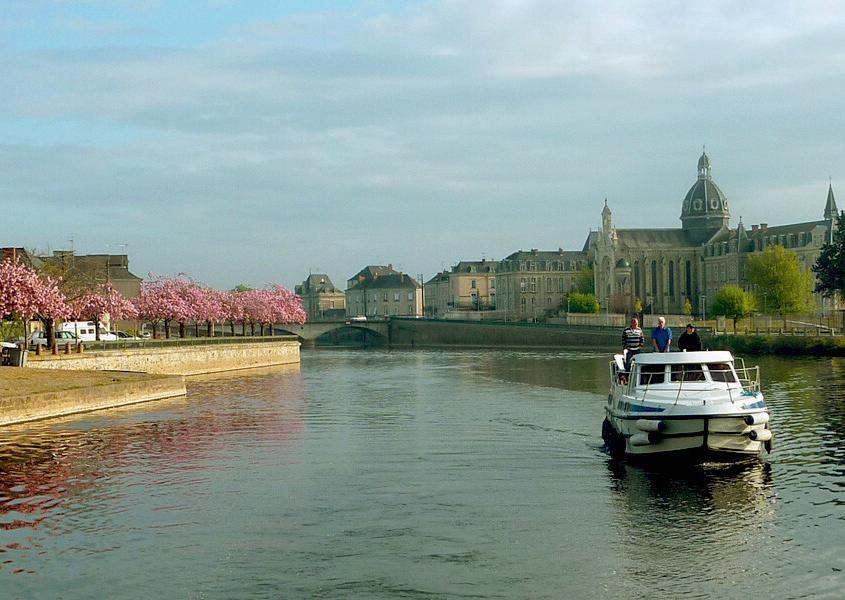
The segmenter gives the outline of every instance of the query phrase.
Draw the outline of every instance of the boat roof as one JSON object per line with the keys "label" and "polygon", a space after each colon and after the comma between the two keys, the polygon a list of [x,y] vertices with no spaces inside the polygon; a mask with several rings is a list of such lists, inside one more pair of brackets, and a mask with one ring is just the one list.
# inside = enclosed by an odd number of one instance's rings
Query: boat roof
{"label": "boat roof", "polygon": [[696,364],[718,362],[733,362],[734,359],[730,351],[696,351],[694,352],[676,352],[660,353],[656,352],[648,353],[644,353],[636,355],[635,360],[638,364],[647,364],[651,365],[660,364],[683,364],[692,363]]}

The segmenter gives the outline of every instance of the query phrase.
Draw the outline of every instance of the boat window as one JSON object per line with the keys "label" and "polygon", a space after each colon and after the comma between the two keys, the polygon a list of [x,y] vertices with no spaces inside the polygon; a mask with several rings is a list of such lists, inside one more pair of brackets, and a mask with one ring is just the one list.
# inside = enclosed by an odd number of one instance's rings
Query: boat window
{"label": "boat window", "polygon": [[702,365],[698,364],[676,364],[672,366],[671,381],[676,382],[682,381],[685,382],[704,381],[705,379]]}
{"label": "boat window", "polygon": [[719,382],[734,383],[736,380],[729,363],[708,363],[707,367],[710,373],[711,379],[715,382]]}
{"label": "boat window", "polygon": [[642,365],[640,369],[640,385],[650,385],[660,383],[664,383],[665,379],[665,375],[664,373],[665,369],[664,365]]}

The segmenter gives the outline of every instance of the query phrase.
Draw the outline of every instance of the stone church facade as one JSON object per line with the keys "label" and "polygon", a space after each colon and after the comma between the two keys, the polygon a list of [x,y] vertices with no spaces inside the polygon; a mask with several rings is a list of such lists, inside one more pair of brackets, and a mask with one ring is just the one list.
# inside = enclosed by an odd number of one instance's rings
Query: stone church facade
{"label": "stone church facade", "polygon": [[[706,313],[714,295],[725,285],[735,285],[752,290],[745,276],[745,264],[749,256],[764,251],[768,245],[779,244],[796,253],[803,269],[809,270],[818,256],[822,246],[830,237],[838,214],[831,184],[820,220],[774,227],[764,223],[746,228],[741,221],[735,228],[730,228],[730,212],[726,196],[714,181],[709,157],[704,152],[698,161],[697,178],[682,201],[681,227],[676,229],[665,228],[619,229],[614,226],[611,211],[606,200],[602,215],[602,229],[588,239],[590,253],[594,261],[596,294],[601,304],[613,312],[631,312],[639,299],[645,313],[681,314],[688,299],[696,314]],[[821,314],[833,308],[828,300],[816,294],[816,311]]]}

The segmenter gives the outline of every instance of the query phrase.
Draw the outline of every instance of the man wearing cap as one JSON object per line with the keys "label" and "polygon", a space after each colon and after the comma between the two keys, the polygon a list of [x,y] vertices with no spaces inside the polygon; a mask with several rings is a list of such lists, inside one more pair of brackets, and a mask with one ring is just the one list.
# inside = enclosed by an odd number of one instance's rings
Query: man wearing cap
{"label": "man wearing cap", "polygon": [[685,332],[679,337],[678,346],[679,350],[684,351],[698,351],[702,350],[701,340],[692,323],[688,323]]}
{"label": "man wearing cap", "polygon": [[659,317],[657,327],[653,329],[652,336],[652,343],[655,352],[669,352],[672,339],[672,332],[671,328],[666,327],[666,319],[663,317]]}

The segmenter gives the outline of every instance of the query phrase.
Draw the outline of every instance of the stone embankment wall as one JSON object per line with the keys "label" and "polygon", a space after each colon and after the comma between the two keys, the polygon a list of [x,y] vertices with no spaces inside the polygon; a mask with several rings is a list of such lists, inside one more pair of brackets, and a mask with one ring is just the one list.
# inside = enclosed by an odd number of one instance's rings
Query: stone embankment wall
{"label": "stone embankment wall", "polygon": [[44,355],[37,357],[30,353],[30,366],[45,369],[133,371],[157,374],[194,375],[298,363],[300,359],[300,345],[298,341],[288,339],[270,342],[159,347],[146,347],[118,349],[77,354]]}
{"label": "stone embankment wall", "polygon": [[540,324],[447,321],[423,319],[393,319],[390,323],[390,345],[395,346],[409,346],[413,347],[434,346],[495,347],[576,347],[608,349],[621,346],[621,329],[617,328],[560,326]]}
{"label": "stone embankment wall", "polygon": [[[19,389],[0,396],[0,426],[62,416],[186,395],[185,380],[183,376],[166,376],[135,373],[108,374],[72,373],[57,374],[53,371],[45,374],[41,369],[22,369],[29,380],[19,382]],[[39,380],[48,378],[50,385],[45,387]],[[4,371],[12,369],[7,367]]]}

